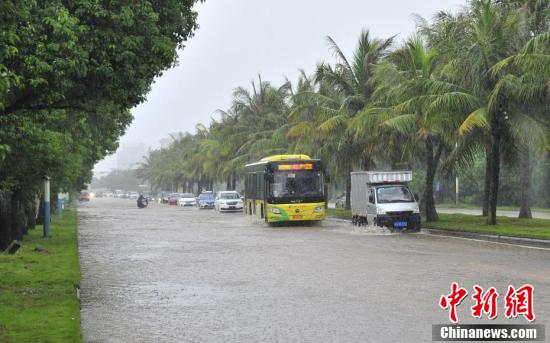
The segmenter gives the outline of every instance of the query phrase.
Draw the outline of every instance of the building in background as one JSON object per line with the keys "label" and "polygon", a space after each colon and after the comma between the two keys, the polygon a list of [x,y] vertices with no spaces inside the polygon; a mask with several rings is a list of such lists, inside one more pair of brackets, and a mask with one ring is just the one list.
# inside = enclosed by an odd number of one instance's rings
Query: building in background
{"label": "building in background", "polygon": [[117,157],[117,169],[121,170],[126,169],[134,169],[138,167],[138,163],[143,162],[143,157],[147,155],[148,151],[144,143],[140,142],[139,144],[135,145],[124,145],[119,148],[116,155]]}

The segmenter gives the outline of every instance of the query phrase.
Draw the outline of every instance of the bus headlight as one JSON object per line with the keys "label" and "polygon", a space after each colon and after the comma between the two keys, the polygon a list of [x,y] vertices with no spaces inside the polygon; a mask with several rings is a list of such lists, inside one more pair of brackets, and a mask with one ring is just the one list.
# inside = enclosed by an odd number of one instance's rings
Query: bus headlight
{"label": "bus headlight", "polygon": [[281,213],[280,209],[276,208],[272,208],[271,211],[271,212],[275,214],[279,214]]}
{"label": "bus headlight", "polygon": [[314,211],[314,212],[319,213],[321,213],[323,211],[323,207],[319,206],[315,208]]}

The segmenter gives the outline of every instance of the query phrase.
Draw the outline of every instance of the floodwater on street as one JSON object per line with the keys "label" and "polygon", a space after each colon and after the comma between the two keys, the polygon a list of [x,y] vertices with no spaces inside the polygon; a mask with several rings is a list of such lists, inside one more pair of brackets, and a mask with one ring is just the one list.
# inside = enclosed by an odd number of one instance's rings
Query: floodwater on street
{"label": "floodwater on street", "polygon": [[[528,324],[524,318],[508,319],[504,317],[504,297],[509,283],[518,286],[529,283],[535,287],[535,304],[536,324],[550,324],[550,250],[530,248],[421,234],[393,234],[382,229],[358,228],[343,220],[329,219],[318,225],[274,228],[240,213],[219,213],[211,210],[154,204],[145,209],[137,209],[135,200],[99,198],[79,206],[79,247],[82,276],[81,297],[84,342],[431,342],[432,324],[449,323],[448,312],[438,306],[440,296],[450,292],[452,282],[457,282],[472,294],[474,283],[487,288],[494,286],[499,292],[499,317],[490,323]],[[489,322],[472,318],[469,311],[473,300],[469,297],[457,308],[460,324]]]}

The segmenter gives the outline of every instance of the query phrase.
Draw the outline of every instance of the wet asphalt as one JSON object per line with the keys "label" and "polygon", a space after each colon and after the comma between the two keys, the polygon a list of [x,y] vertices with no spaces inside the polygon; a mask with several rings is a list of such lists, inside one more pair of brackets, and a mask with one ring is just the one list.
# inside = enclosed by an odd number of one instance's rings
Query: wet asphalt
{"label": "wet asphalt", "polygon": [[[487,288],[494,286],[499,291],[498,318],[490,323],[525,324],[524,318],[508,319],[504,317],[504,297],[509,283],[518,286],[529,283],[535,286],[534,306],[537,324],[545,324],[548,338],[550,325],[550,250],[537,249],[424,234],[393,234],[381,229],[355,227],[343,220],[329,219],[319,225],[271,228],[262,222],[238,213],[218,213],[214,211],[154,204],[143,210],[136,209],[135,201],[120,199],[95,199],[79,206],[79,245],[82,276],[81,295],[83,334],[85,342],[431,342],[431,325],[449,323],[448,312],[438,307],[439,296],[450,292],[451,282],[457,282],[472,294],[474,283]],[[473,301],[469,296],[458,308],[460,324],[489,323],[470,316]]]}

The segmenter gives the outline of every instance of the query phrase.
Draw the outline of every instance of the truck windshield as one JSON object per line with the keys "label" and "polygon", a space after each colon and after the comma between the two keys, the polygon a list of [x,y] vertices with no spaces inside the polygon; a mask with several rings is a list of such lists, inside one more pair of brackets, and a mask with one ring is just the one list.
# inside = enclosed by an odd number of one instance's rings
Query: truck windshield
{"label": "truck windshield", "polygon": [[379,187],[376,189],[377,195],[377,203],[388,203],[411,202],[415,202],[414,198],[407,186],[386,186],[384,187]]}
{"label": "truck windshield", "polygon": [[278,171],[274,173],[273,181],[270,185],[269,190],[269,196],[272,198],[288,198],[323,197],[324,190],[323,179],[323,173],[320,171]]}

